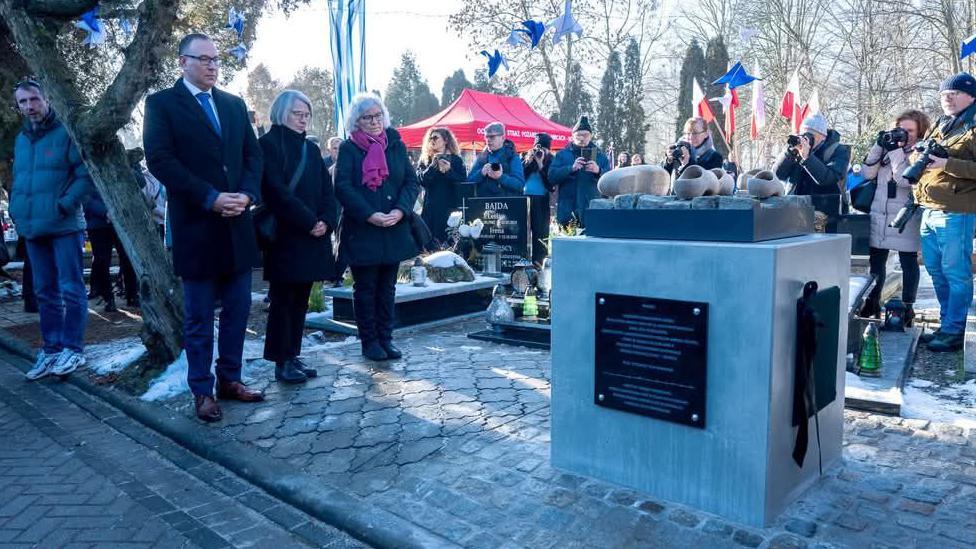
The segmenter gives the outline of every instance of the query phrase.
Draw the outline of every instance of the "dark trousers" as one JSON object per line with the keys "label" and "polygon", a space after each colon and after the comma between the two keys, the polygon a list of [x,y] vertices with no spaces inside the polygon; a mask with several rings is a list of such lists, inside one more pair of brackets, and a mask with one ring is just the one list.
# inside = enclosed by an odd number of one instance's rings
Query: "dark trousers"
{"label": "dark trousers", "polygon": [[138,284],[134,270],[124,250],[114,227],[109,226],[87,230],[92,249],[92,263],[90,279],[91,293],[101,297],[107,301],[113,298],[113,287],[110,272],[113,248],[118,252],[120,270],[127,299],[135,299],[138,295]]}
{"label": "dark trousers", "polygon": [[218,338],[218,357],[216,361],[216,379],[222,382],[240,381],[244,340],[251,301],[251,271],[213,279],[197,280],[183,280],[184,298],[184,346],[187,355],[188,369],[188,383],[193,395],[213,395],[215,377],[211,371],[214,343],[214,309],[217,298],[221,301]]}
{"label": "dark trousers", "polygon": [[28,239],[26,245],[33,264],[32,276],[39,309],[41,333],[46,354],[54,354],[66,349],[81,353],[84,348],[84,335],[88,314],[83,273],[83,234],[79,231],[67,234]]}
{"label": "dark trousers", "polygon": [[[902,301],[907,304],[915,304],[920,278],[920,271],[917,252],[898,252],[899,260],[903,274]],[[869,258],[870,272],[875,280],[875,285],[868,297],[868,301],[880,306],[880,298],[886,275],[886,264],[890,250],[870,247],[869,252]]]}
{"label": "dark trousers", "polygon": [[33,276],[33,271],[29,255],[27,251],[26,239],[20,237],[17,242],[15,251],[17,257],[23,261],[22,280],[22,296],[25,302],[25,308],[37,310],[37,299],[34,291]]}
{"label": "dark trousers", "polygon": [[532,248],[532,261],[540,266],[548,253],[547,248],[548,244],[550,221],[550,202],[548,194],[541,196],[531,196],[529,212],[532,240],[531,244]]}
{"label": "dark trousers", "polygon": [[360,339],[364,346],[373,342],[391,342],[394,320],[395,292],[398,264],[363,266],[351,266],[354,281],[353,292],[354,311]]}
{"label": "dark trousers", "polygon": [[269,292],[270,305],[268,313],[266,335],[264,350],[264,358],[269,361],[279,362],[298,357],[301,352],[301,347],[310,292],[312,287],[312,282],[300,282],[296,283],[271,281]]}

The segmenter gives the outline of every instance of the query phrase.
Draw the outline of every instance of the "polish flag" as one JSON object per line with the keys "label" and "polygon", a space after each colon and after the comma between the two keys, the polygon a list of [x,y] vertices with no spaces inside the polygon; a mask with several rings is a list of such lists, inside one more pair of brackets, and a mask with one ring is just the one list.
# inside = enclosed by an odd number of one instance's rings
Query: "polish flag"
{"label": "polish flag", "polygon": [[765,108],[764,87],[761,80],[755,80],[753,83],[753,90],[751,106],[752,113],[751,114],[750,137],[753,140],[758,140],[760,131],[764,129],[766,120],[765,113]]}
{"label": "polish flag", "polygon": [[790,80],[783,97],[781,104],[780,115],[791,121],[794,132],[798,132],[801,119],[801,108],[799,102],[800,83],[799,76],[799,69],[797,69]]}
{"label": "polish flag", "polygon": [[693,79],[693,84],[692,111],[695,116],[703,118],[706,123],[713,122],[716,118],[709,105],[708,100],[701,88],[696,79]]}
{"label": "polish flag", "polygon": [[815,90],[809,99],[806,105],[802,109],[800,117],[801,121],[809,115],[815,114],[821,111],[820,107],[818,91]]}

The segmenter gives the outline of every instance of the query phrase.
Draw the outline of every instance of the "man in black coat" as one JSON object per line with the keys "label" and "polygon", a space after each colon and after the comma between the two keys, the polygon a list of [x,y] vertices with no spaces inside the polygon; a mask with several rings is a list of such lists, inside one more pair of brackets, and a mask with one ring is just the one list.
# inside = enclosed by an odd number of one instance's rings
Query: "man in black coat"
{"label": "man in black coat", "polygon": [[215,301],[221,302],[216,378],[217,398],[250,402],[264,400],[261,393],[250,390],[241,381],[243,345],[250,305],[251,267],[258,262],[258,250],[249,205],[259,199],[262,158],[243,99],[214,88],[218,73],[219,57],[214,43],[204,34],[189,34],[179,43],[179,63],[184,75],[173,87],[151,95],[146,102],[144,141],[148,168],[167,189],[175,271],[184,284],[184,343],[188,364],[188,382],[193,394],[198,417],[205,421],[218,421],[223,415],[213,396],[215,378],[211,371],[214,341],[213,322]]}

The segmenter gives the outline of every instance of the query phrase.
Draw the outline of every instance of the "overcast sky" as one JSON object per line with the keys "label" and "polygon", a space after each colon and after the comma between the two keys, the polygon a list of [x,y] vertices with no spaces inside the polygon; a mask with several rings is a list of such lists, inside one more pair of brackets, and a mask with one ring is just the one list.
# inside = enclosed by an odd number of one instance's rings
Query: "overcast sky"
{"label": "overcast sky", "polygon": [[[448,16],[457,10],[463,0],[420,1],[416,0],[367,0],[366,28],[367,88],[384,91],[404,51],[411,50],[417,55],[420,67],[432,90],[439,96],[444,79],[459,68],[463,68],[470,80],[475,70],[484,64],[484,58],[466,51],[465,41],[448,30]],[[331,69],[328,14],[326,0],[312,0],[310,4],[288,17],[281,13],[271,13],[258,22],[257,38],[250,52],[248,62],[249,70],[261,63],[266,64],[275,79],[287,82],[300,67],[309,66]],[[243,93],[246,83],[246,74],[240,73],[229,86],[230,92]]]}

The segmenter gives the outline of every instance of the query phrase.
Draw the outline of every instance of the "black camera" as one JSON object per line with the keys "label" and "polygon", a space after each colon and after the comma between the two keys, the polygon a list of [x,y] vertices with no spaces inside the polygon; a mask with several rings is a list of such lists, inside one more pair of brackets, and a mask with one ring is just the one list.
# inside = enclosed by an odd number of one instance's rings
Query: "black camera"
{"label": "black camera", "polygon": [[915,149],[920,155],[918,159],[903,172],[902,177],[909,181],[913,185],[918,182],[928,165],[932,162],[931,157],[948,158],[948,151],[936,141],[930,139],[916,144]]}
{"label": "black camera", "polygon": [[814,142],[814,137],[811,132],[807,132],[799,135],[789,135],[787,138],[787,143],[788,147],[793,148],[798,147],[801,142],[801,137],[804,137],[812,147]]}
{"label": "black camera", "polygon": [[889,227],[897,229],[899,233],[902,233],[910,220],[919,212],[920,206],[915,202],[912,194],[909,194],[909,198],[905,204],[896,215],[894,220],[889,225]]}
{"label": "black camera", "polygon": [[901,128],[895,128],[891,130],[879,133],[877,141],[877,144],[887,151],[891,151],[904,146],[908,141],[909,136],[907,131]]}
{"label": "black camera", "polygon": [[502,168],[500,163],[496,162],[492,162],[490,165],[491,170],[494,171],[500,171]]}
{"label": "black camera", "polygon": [[681,164],[682,158],[682,149],[687,149],[689,154],[689,158],[693,157],[693,150],[691,145],[688,141],[680,140],[672,145],[671,155],[670,157],[673,162]]}
{"label": "black camera", "polygon": [[540,159],[541,159],[545,156],[545,152],[544,150],[540,148],[536,148],[534,154],[535,158]]}

